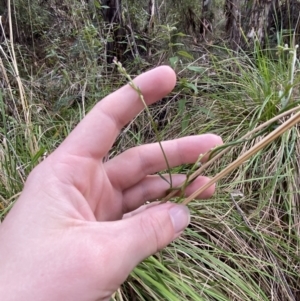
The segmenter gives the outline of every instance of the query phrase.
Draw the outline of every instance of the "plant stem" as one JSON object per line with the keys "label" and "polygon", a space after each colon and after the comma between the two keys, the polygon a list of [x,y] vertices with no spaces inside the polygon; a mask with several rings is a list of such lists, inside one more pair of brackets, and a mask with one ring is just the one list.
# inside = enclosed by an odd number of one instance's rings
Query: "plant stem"
{"label": "plant stem", "polygon": [[291,117],[285,122],[275,130],[268,135],[259,142],[229,165],[223,170],[215,176],[206,184],[200,188],[182,202],[182,204],[186,205],[198,195],[200,194],[212,185],[218,181],[236,168],[240,166],[241,164],[259,151],[264,147],[273,141],[277,138],[300,121],[300,112],[298,112],[292,117]]}
{"label": "plant stem", "polygon": [[[238,143],[240,143],[244,141],[244,140],[260,130],[264,128],[269,126],[276,121],[294,112],[299,110],[299,106],[297,106],[276,116],[262,124],[246,134],[240,139],[235,143],[227,146],[232,146]],[[192,181],[201,174],[202,174],[205,169],[212,164],[217,160],[224,154],[225,154],[227,150],[228,149],[223,146],[220,147],[224,149],[204,164],[189,177],[189,183]],[[180,191],[185,184],[185,180],[180,186],[174,187],[172,191],[165,197],[161,200],[162,203],[166,202],[176,194],[179,189]],[[211,150],[204,155],[210,154],[211,155],[220,148],[218,147]]]}
{"label": "plant stem", "polygon": [[148,117],[154,130],[156,137],[157,140],[163,155],[164,159],[166,163],[167,169],[169,176],[169,181],[164,177],[160,173],[160,175],[163,179],[169,183],[170,187],[169,189],[173,189],[172,179],[172,175],[170,166],[166,155],[161,142],[161,138],[157,128],[157,126],[152,117],[143,95],[139,87],[135,85],[134,81],[133,80],[121,63],[114,59],[114,62],[118,68],[119,72],[127,78],[129,82],[129,84],[138,94],[140,99],[143,104]]}

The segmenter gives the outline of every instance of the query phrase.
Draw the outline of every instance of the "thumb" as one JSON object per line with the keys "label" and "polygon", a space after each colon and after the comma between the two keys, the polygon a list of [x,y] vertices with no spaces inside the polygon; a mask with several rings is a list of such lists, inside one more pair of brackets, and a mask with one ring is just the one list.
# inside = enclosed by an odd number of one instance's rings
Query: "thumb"
{"label": "thumb", "polygon": [[140,262],[149,256],[154,254],[161,249],[167,246],[171,242],[179,236],[188,225],[190,221],[190,214],[188,208],[185,206],[168,203],[151,207],[129,218],[127,218],[122,221],[122,235],[125,235],[126,240],[122,240],[123,247],[126,251],[126,259],[130,269],[132,269]]}

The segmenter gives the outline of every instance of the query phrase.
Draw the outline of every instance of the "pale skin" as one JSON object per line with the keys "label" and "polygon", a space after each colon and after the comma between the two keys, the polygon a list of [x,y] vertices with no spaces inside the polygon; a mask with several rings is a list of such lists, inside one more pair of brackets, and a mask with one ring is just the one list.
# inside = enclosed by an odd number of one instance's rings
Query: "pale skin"
{"label": "pale skin", "polygon": [[[136,92],[127,85],[100,101],[55,151],[44,161],[35,168],[29,176],[20,197],[0,227],[0,300],[63,301],[85,301],[108,300],[124,281],[139,262],[165,247],[180,235],[189,222],[189,213],[186,207],[172,203],[143,205],[147,201],[155,200],[164,196],[169,185],[154,173],[166,169],[166,163],[157,143],[135,147],[103,164],[103,159],[109,151],[121,129],[142,110],[143,106]],[[199,155],[222,143],[221,137],[211,134],[207,134],[163,142],[163,147],[171,167],[196,162]],[[149,105],[162,98],[173,89],[176,79],[174,72],[169,67],[163,66],[138,76],[134,81],[144,95],[145,101]],[[209,180],[200,176],[186,190],[187,196]],[[178,185],[185,179],[185,175],[173,175],[173,184]],[[215,188],[211,187],[198,198],[209,198],[213,193]]]}

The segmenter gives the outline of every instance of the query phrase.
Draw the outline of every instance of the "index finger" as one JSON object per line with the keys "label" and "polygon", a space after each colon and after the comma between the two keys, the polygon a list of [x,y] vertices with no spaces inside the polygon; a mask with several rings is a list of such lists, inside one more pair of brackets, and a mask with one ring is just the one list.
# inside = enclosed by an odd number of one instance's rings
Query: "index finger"
{"label": "index finger", "polygon": [[[96,159],[100,159],[105,156],[113,144],[121,129],[142,110],[144,106],[137,92],[128,84],[120,89],[101,100],[76,127],[60,146],[59,150],[68,154]],[[169,93],[174,88],[176,81],[176,76],[173,70],[169,67],[165,66],[161,66],[145,73],[139,76],[133,80],[140,90],[147,105],[154,103]]]}

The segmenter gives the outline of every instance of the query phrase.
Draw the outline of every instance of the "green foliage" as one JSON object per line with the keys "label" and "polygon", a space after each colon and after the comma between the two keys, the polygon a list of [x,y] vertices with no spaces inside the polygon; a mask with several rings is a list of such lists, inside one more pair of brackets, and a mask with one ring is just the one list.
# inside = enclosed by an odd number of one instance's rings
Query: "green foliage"
{"label": "green foliage", "polygon": [[[296,126],[251,158],[219,183],[216,195],[211,200],[191,203],[192,223],[183,236],[163,251],[140,264],[112,300],[209,300],[213,301],[276,300],[297,300],[300,280],[299,265],[300,232],[299,225],[299,127]],[[131,146],[156,141],[155,128],[162,139],[172,139],[186,135],[194,135],[211,132],[221,135],[228,147],[225,155],[215,165],[204,172],[208,175],[214,175],[287,119],[289,115],[283,116],[248,139],[239,140],[243,135],[275,117],[299,106],[299,64],[296,45],[280,46],[266,51],[256,44],[253,53],[233,52],[225,47],[212,46],[195,48],[183,21],[188,7],[193,7],[197,18],[202,12],[198,1],[164,1],[155,17],[153,31],[146,34],[144,30],[148,23],[147,3],[130,0],[123,8],[123,22],[131,26],[132,32],[126,31],[127,46],[122,63],[132,77],[157,64],[168,63],[177,71],[178,80],[175,91],[141,114],[121,132],[109,156],[113,157]],[[18,68],[14,66],[11,53],[12,45],[5,40],[1,45],[1,57],[0,130],[0,218],[3,219],[16,200],[30,171],[56,148],[97,101],[122,85],[126,82],[106,60],[108,42],[112,40],[111,26],[103,23],[99,1],[84,2],[72,0],[48,1],[43,5],[38,1],[14,0],[12,6],[17,20],[14,25],[16,61]],[[191,165],[177,167],[172,172],[187,173],[191,171]],[[216,15],[221,13],[222,1],[215,1]],[[141,50],[137,56],[131,56],[135,46]],[[22,104],[22,95],[27,102],[27,106]],[[21,86],[15,75],[20,74]]]}
{"label": "green foliage", "polygon": [[39,36],[48,31],[51,26],[51,12],[49,9],[45,9],[45,6],[40,4],[40,0],[31,0],[30,2],[27,0],[13,0],[13,5],[14,15],[16,19],[16,26],[20,31],[24,38],[28,37],[32,37],[35,35]]}
{"label": "green foliage", "polygon": [[[276,294],[275,300],[292,300],[296,295],[299,273],[295,270],[298,264],[297,249],[300,245],[299,231],[297,227],[299,212],[297,204],[299,170],[298,166],[299,148],[297,144],[299,130],[296,126],[287,132],[262,151],[258,153],[220,183],[218,193],[213,200],[193,204],[191,208],[193,212],[193,222],[183,238],[160,254],[147,260],[134,271],[128,283],[114,300],[131,300],[133,292],[142,300],[230,300],[269,300]],[[276,61],[257,50],[250,60],[249,56],[237,56],[224,48],[223,57],[211,55],[210,61],[206,66],[194,64],[180,71],[181,77],[178,88],[185,97],[178,101],[179,115],[198,117],[197,132],[201,133],[210,130],[222,134],[226,141],[236,141],[246,133],[288,109],[283,103],[281,91],[288,91],[286,95],[290,95],[288,108],[297,108],[299,100],[298,89],[300,79],[295,76],[291,77],[291,70],[297,71],[298,61],[294,61],[294,54],[297,48],[289,49],[291,57],[287,60],[280,52]],[[260,132],[249,140],[236,144],[233,149],[229,149],[227,153],[217,165],[207,172],[213,174],[227,165],[236,157],[248,149],[287,117],[283,117]],[[180,131],[187,133],[195,132],[195,126],[185,124],[184,117],[180,123]],[[276,288],[271,289],[270,283],[276,282]],[[190,84],[197,89],[197,93],[192,89],[188,89]],[[237,200],[234,204],[231,197]],[[188,107],[192,102],[194,107]]]}

